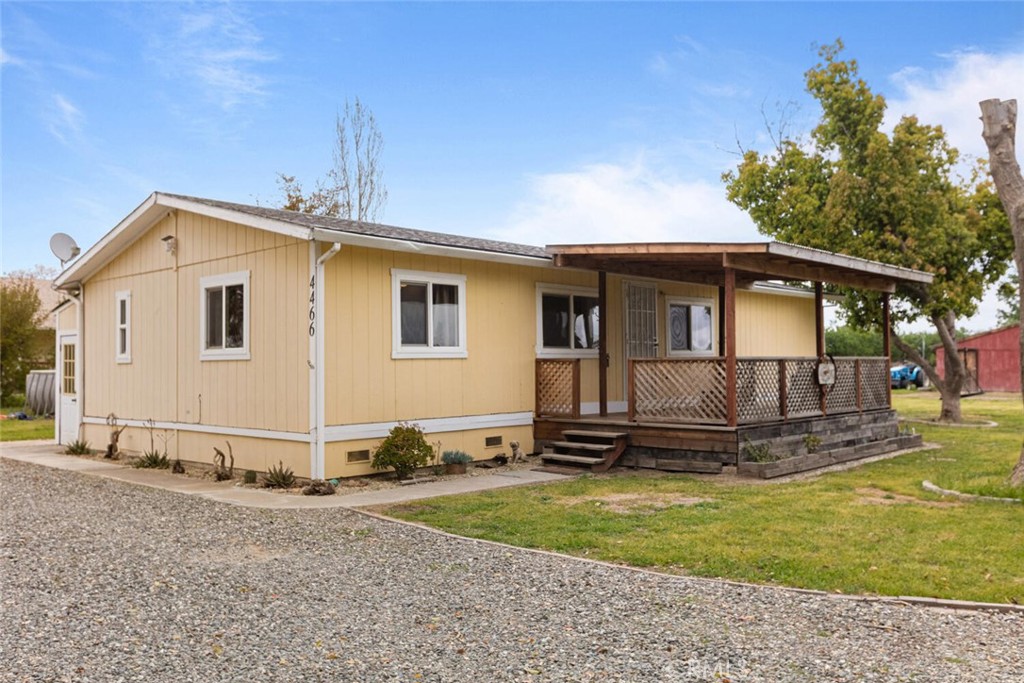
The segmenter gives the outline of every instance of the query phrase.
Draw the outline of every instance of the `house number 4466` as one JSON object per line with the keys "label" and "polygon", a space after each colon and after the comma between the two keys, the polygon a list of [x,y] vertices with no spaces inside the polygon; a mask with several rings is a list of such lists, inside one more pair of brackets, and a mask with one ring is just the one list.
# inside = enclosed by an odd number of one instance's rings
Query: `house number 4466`
{"label": "house number 4466", "polygon": [[310,336],[314,336],[316,332],[316,302],[315,275],[310,280],[309,285],[310,289],[309,302],[309,310],[308,314],[309,322],[309,326],[308,330]]}

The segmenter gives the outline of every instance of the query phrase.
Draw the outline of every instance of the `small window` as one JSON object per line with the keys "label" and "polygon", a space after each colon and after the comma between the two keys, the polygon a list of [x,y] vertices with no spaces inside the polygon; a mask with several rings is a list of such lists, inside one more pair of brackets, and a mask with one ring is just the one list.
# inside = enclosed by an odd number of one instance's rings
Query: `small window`
{"label": "small window", "polygon": [[346,458],[347,463],[355,463],[366,462],[370,460],[370,452],[367,448],[362,450],[348,451]]}
{"label": "small window", "polygon": [[62,378],[61,382],[62,392],[65,395],[76,395],[76,377],[75,373],[76,351],[76,343],[62,344]]}
{"label": "small window", "polygon": [[538,345],[537,352],[539,356],[595,356],[599,347],[600,321],[599,301],[595,291],[575,288],[541,285],[538,289]]}
{"label": "small window", "polygon": [[465,276],[424,272],[396,270],[392,270],[393,306],[393,358],[463,358],[467,356],[466,345],[466,327]]}
{"label": "small window", "polygon": [[669,299],[667,303],[668,331],[668,355],[713,355],[715,334],[713,310],[712,303],[708,300]]}
{"label": "small window", "polygon": [[201,360],[236,360],[249,358],[249,271],[206,277],[200,279],[200,310]]}
{"label": "small window", "polygon": [[116,363],[131,363],[131,291],[117,291],[115,295],[115,349]]}

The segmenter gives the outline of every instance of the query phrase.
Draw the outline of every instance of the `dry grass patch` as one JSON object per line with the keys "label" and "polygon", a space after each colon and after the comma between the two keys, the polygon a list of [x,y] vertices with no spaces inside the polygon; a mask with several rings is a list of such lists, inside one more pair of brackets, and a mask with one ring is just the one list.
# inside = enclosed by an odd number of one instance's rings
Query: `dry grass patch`
{"label": "dry grass patch", "polygon": [[946,508],[953,507],[958,507],[962,504],[956,502],[925,500],[907,495],[894,493],[871,487],[862,487],[854,490],[859,496],[855,501],[861,504],[878,505],[889,505],[910,504],[928,507]]}
{"label": "dry grass patch", "polygon": [[560,505],[567,507],[585,504],[593,504],[605,510],[620,514],[649,514],[675,507],[683,507],[712,502],[712,498],[685,496],[668,493],[613,493],[609,492],[598,495],[581,495],[560,497],[554,500]]}

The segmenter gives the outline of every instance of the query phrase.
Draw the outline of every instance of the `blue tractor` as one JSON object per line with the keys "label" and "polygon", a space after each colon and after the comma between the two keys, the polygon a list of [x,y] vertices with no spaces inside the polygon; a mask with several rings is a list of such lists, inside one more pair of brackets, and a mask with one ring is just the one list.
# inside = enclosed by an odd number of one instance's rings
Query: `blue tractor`
{"label": "blue tractor", "polygon": [[925,385],[925,374],[917,364],[906,362],[890,367],[891,387],[901,389],[905,388],[912,384],[916,385],[919,389]]}

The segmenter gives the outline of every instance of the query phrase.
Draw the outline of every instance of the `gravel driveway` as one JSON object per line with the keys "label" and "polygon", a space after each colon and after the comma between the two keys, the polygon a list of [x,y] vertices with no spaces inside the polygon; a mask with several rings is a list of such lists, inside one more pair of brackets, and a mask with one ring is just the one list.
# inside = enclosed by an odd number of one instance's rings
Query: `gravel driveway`
{"label": "gravel driveway", "polygon": [[0,549],[0,674],[1,681],[246,681],[734,681],[1024,681],[1024,617],[1018,614],[958,612],[842,600],[781,590],[658,576],[451,537],[342,510],[271,510],[243,508],[79,474],[0,459],[3,534]]}

